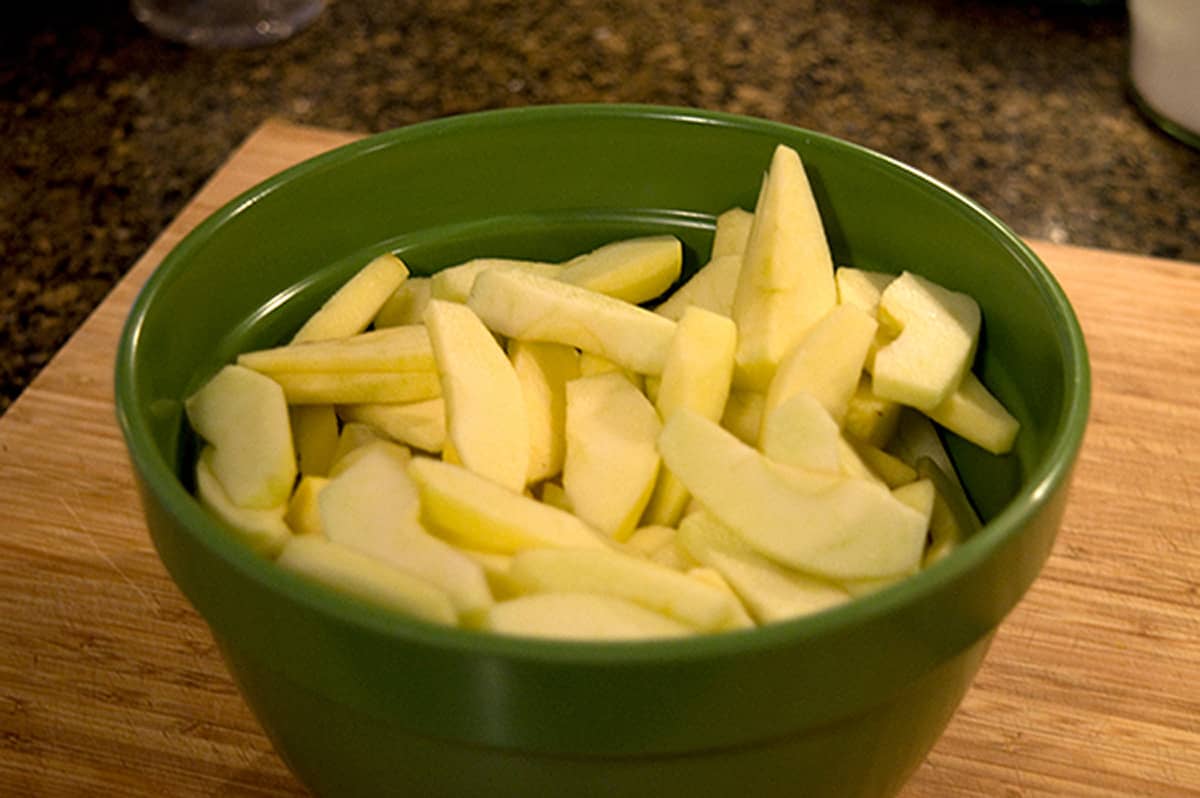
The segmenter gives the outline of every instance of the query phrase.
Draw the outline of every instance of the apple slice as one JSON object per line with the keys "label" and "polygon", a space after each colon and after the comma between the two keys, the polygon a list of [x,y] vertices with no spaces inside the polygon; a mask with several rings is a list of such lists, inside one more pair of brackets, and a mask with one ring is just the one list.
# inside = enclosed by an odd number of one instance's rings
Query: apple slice
{"label": "apple slice", "polygon": [[558,277],[562,271],[562,266],[555,264],[524,260],[493,258],[478,258],[453,266],[442,269],[434,274],[431,279],[431,298],[462,303],[466,302],[476,278],[483,272],[493,270],[524,270],[545,276],[552,279]]}
{"label": "apple slice", "polygon": [[293,439],[300,475],[326,476],[332,464],[338,441],[339,433],[337,416],[332,405],[296,405],[289,408],[289,417],[293,435]]}
{"label": "apple slice", "polygon": [[582,520],[617,540],[623,540],[631,534],[650,499],[658,474],[660,461],[655,442],[661,427],[658,415],[646,397],[618,373],[611,372],[570,381],[566,387],[565,453],[562,483],[573,510]]}
{"label": "apple slice", "polygon": [[[715,422],[721,418],[729,394],[736,348],[737,330],[732,320],[698,307],[690,307],[685,311],[678,324],[656,397],[655,406],[661,419],[666,419],[680,407],[687,407]],[[645,515],[646,523],[673,526],[678,523],[688,500],[688,493],[668,469],[661,469]]]}
{"label": "apple slice", "polygon": [[756,209],[735,292],[732,315],[739,329],[737,387],[765,391],[781,359],[793,348],[807,330],[834,306],[837,298],[832,261],[820,214],[798,153],[782,144],[775,149]]}
{"label": "apple slice", "polygon": [[293,533],[284,519],[285,505],[261,509],[241,507],[233,503],[212,470],[211,464],[214,453],[213,447],[207,445],[197,461],[196,470],[196,485],[197,495],[201,503],[232,528],[237,534],[239,539],[252,550],[267,557],[275,557]]}
{"label": "apple slice", "polygon": [[855,306],[866,313],[872,318],[876,318],[881,295],[885,288],[895,279],[895,275],[881,272],[869,271],[848,267],[838,267],[835,272],[835,280],[838,291],[838,304]]}
{"label": "apple slice", "polygon": [[668,568],[638,557],[610,550],[556,549],[543,548],[525,551],[514,556],[510,569],[510,577],[529,592],[544,593],[597,593],[627,600],[703,631],[718,630],[730,621],[735,612],[735,603],[720,590]]}
{"label": "apple slice", "polygon": [[762,455],[712,422],[684,409],[676,412],[666,424],[659,439],[659,448],[665,462],[709,512],[736,531],[751,547],[782,564],[830,579],[879,577],[906,572],[919,563],[926,535],[925,518],[895,499],[885,487],[869,481],[843,478],[805,490]]}
{"label": "apple slice", "polygon": [[678,279],[682,264],[682,244],[672,235],[656,235],[615,241],[574,259],[564,266],[558,277],[562,281],[636,304],[658,297]]}
{"label": "apple slice", "polygon": [[697,565],[684,570],[687,576],[713,586],[729,597],[734,607],[734,611],[729,621],[721,630],[730,630],[752,628],[756,625],[753,619],[747,611],[741,599],[721,573],[709,567]]}
{"label": "apple slice", "polygon": [[847,410],[841,427],[847,436],[881,448],[887,447],[896,429],[902,407],[899,403],[876,396],[871,387],[871,378],[864,373],[847,405]]}
{"label": "apple slice", "polygon": [[753,446],[758,446],[764,417],[765,395],[760,392],[745,391],[734,388],[730,393],[721,420],[721,426],[728,430],[744,443]]}
{"label": "apple slice", "polygon": [[364,331],[384,304],[407,278],[408,270],[403,262],[390,252],[375,258],[339,288],[306,322],[293,337],[291,343],[296,344],[304,342],[348,337]]}
{"label": "apple slice", "polygon": [[434,299],[427,306],[425,317],[439,370],[445,404],[447,435],[452,442],[455,455],[467,468],[515,492],[524,489],[529,470],[531,440],[522,386],[508,358],[496,340],[471,309],[460,304]]}
{"label": "apple slice", "polygon": [[873,389],[876,395],[912,406],[927,412],[944,402],[959,386],[970,365],[976,349],[981,318],[978,304],[968,295],[950,290],[910,272],[905,272],[888,285],[880,297],[879,324],[898,333],[897,337],[876,353],[873,368]]}
{"label": "apple slice", "polygon": [[367,445],[351,464],[322,489],[319,500],[322,528],[329,539],[431,583],[446,593],[460,613],[475,612],[490,606],[492,599],[481,567],[449,544],[429,534],[419,523],[420,501],[417,489],[407,474],[409,459],[407,449],[386,441],[378,441]]}
{"label": "apple slice", "polygon": [[837,305],[808,330],[793,349],[781,360],[765,396],[764,412],[768,418],[772,411],[793,395],[803,393],[811,395],[823,405],[839,428],[846,414],[849,402],[857,387],[868,349],[875,335],[877,323],[863,311],[851,305]]}
{"label": "apple slice", "polygon": [[295,535],[314,535],[325,537],[320,515],[319,498],[320,493],[329,482],[329,477],[310,475],[304,475],[300,480],[288,503],[284,519]]}
{"label": "apple slice", "polygon": [[441,396],[423,401],[407,403],[383,403],[340,405],[337,411],[344,421],[366,424],[388,438],[433,454],[440,453],[444,446],[446,434],[445,403]]}
{"label": "apple slice", "polygon": [[237,365],[226,365],[185,401],[185,411],[192,427],[198,435],[214,447],[210,465],[211,472],[235,506],[256,509],[270,509],[286,505],[297,475],[295,452],[285,396],[279,385],[261,374]]}
{"label": "apple slice", "polygon": [[580,374],[580,356],[574,348],[552,343],[511,340],[508,345],[508,354],[522,389],[530,435],[530,455],[527,482],[531,484],[555,477],[561,472],[565,451],[566,384]]}
{"label": "apple slice", "polygon": [[438,624],[456,625],[457,613],[446,594],[428,582],[348,547],[313,536],[293,537],[276,560],[282,568],[380,608]]}
{"label": "apple slice", "polygon": [[424,309],[431,295],[431,278],[409,276],[385,302],[374,318],[373,324],[376,329],[380,329],[397,326],[413,325],[422,323]]}
{"label": "apple slice", "polygon": [[701,268],[666,300],[655,308],[655,312],[669,319],[679,321],[687,307],[696,306],[727,317],[732,315],[733,298],[742,264],[742,256],[737,253],[714,258]]}
{"label": "apple slice", "polygon": [[994,454],[1001,455],[1010,451],[1020,427],[1019,423],[973,373],[967,372],[956,390],[939,405],[927,413],[932,420],[969,441]]}
{"label": "apple slice", "polygon": [[343,424],[332,459],[328,475],[330,477],[335,476],[349,466],[363,447],[376,441],[385,440],[384,436],[373,427],[363,423],[349,421]]}
{"label": "apple slice", "polygon": [[811,614],[849,601],[850,595],[836,584],[809,576],[788,568],[760,554],[744,542],[741,537],[707,512],[691,514],[681,523],[677,538],[678,545],[698,561],[720,573],[759,623],[774,622]]}
{"label": "apple slice", "polygon": [[764,455],[777,463],[817,471],[836,473],[840,470],[839,444],[840,434],[838,426],[826,408],[812,395],[798,392],[765,416],[759,445]]}
{"label": "apple slice", "polygon": [[427,330],[421,325],[406,325],[365,332],[349,337],[295,344],[243,353],[237,357],[238,364],[270,375],[281,372],[365,372],[432,371],[436,368]]}
{"label": "apple slice", "polygon": [[488,631],[510,635],[578,640],[628,640],[676,637],[695,633],[692,628],[626,600],[605,595],[585,593],[544,593],[520,597],[496,603],[482,619],[481,628]]}
{"label": "apple slice", "polygon": [[276,372],[269,377],[282,388],[288,405],[321,404],[403,403],[421,401],[439,396],[442,390],[436,371],[371,372]]}
{"label": "apple slice", "polygon": [[521,494],[512,492],[462,466],[417,456],[408,466],[408,473],[419,491],[421,519],[432,531],[456,545],[475,550],[509,554],[530,548],[547,546],[604,549],[610,545],[600,534],[569,513]]}
{"label": "apple slice", "polygon": [[467,303],[491,330],[507,337],[564,344],[606,357],[621,366],[643,374],[661,374],[675,329],[674,322],[638,306],[566,283],[517,270],[505,271],[492,270],[482,273],[476,280]]}
{"label": "apple slice", "polygon": [[941,559],[982,527],[982,523],[971,504],[961,484],[956,477],[952,478],[929,457],[920,457],[917,462],[917,472],[934,486],[935,492],[930,522],[930,543],[925,553],[923,565],[927,566]]}
{"label": "apple slice", "polygon": [[754,219],[754,214],[740,207],[733,207],[720,214],[715,221],[714,235],[710,255],[710,260],[732,255],[742,255],[746,249]]}

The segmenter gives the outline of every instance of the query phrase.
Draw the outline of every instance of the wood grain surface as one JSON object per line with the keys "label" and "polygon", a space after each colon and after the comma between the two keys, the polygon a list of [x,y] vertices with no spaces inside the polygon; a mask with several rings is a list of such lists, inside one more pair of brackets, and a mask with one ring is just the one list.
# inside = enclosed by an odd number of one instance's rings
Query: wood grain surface
{"label": "wood grain surface", "polygon": [[[1034,246],[1065,287],[1082,320],[1093,364],[1095,403],[1061,537],[1041,578],[999,631],[987,660],[949,728],[905,791],[903,796],[1200,796],[1200,356],[1200,266],[1034,242]],[[173,585],[151,549],[111,400],[113,357],[121,324],[140,284],[181,236],[230,197],[292,163],[352,139],[352,135],[270,122],[256,132],[206,186],[0,421],[0,796],[269,796],[302,794],[238,696],[204,625]]]}

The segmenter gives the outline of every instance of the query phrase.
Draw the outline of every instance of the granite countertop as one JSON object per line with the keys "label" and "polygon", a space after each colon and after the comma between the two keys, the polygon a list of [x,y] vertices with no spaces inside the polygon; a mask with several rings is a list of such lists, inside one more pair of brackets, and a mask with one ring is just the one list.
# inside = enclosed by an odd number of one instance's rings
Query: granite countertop
{"label": "granite countertop", "polygon": [[1149,125],[1130,102],[1126,85],[1128,23],[1123,5],[1021,0],[723,0],[446,0],[422,1],[333,0],[314,25],[291,40],[266,48],[238,51],[200,51],[155,38],[133,19],[123,1],[73,2],[14,10],[0,34],[0,410],[9,404],[240,141],[268,117],[369,133],[449,114],[529,104],[624,101],[684,105],[756,115],[816,129],[877,149],[925,171],[970,195],[1025,236],[1200,262],[1200,155]]}

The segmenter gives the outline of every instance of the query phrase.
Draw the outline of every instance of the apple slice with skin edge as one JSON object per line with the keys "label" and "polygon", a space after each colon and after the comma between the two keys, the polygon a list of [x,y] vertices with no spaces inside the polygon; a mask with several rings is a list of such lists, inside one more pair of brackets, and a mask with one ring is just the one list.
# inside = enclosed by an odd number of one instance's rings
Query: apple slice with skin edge
{"label": "apple slice with skin edge", "polygon": [[573,511],[582,520],[617,540],[624,540],[632,533],[651,497],[660,468],[660,460],[655,442],[661,428],[658,415],[646,397],[619,373],[612,372],[570,381],[566,387],[565,453],[562,477],[562,484]]}
{"label": "apple slice with skin edge", "polygon": [[445,406],[447,437],[452,442],[454,454],[467,468],[516,492],[524,489],[529,471],[531,440],[522,386],[508,357],[478,316],[465,305],[434,299],[427,306],[425,318],[438,366]]}
{"label": "apple slice with skin edge", "polygon": [[283,569],[321,583],[332,589],[383,609],[438,624],[456,625],[458,617],[453,605],[445,593],[433,585],[404,571],[391,567],[372,557],[345,546],[314,536],[292,537],[276,561]]}
{"label": "apple slice with skin edge", "polygon": [[555,549],[544,548],[525,551],[513,557],[509,576],[527,591],[540,593],[569,592],[597,593],[627,600],[703,631],[712,631],[723,627],[733,619],[736,610],[734,602],[719,589],[674,570],[638,557],[611,550]]}
{"label": "apple slice with skin edge", "polygon": [[481,567],[446,542],[428,533],[419,522],[420,500],[417,489],[406,473],[410,459],[406,449],[388,441],[377,441],[367,445],[351,464],[330,481],[321,491],[319,501],[322,527],[329,540],[344,545],[428,582],[445,592],[460,613],[474,612],[491,605],[492,599]]}
{"label": "apple slice with skin edge", "polygon": [[428,528],[441,537],[463,548],[507,554],[538,547],[562,547],[606,549],[611,545],[600,533],[569,513],[521,494],[513,492],[461,466],[418,456],[408,465],[408,472],[420,495],[421,518]]}
{"label": "apple slice with skin edge", "polygon": [[872,578],[906,572],[919,564],[926,536],[925,518],[895,499],[883,485],[845,477],[809,491],[803,490],[756,450],[743,444],[716,424],[684,409],[674,413],[658,439],[664,461],[708,511],[737,532],[754,549],[789,567],[829,579]]}
{"label": "apple slice with skin edge", "polygon": [[674,322],[638,306],[566,283],[517,270],[505,271],[491,270],[477,277],[467,303],[491,330],[510,338],[565,344],[607,358],[620,366],[642,374],[661,374],[675,329]]}
{"label": "apple slice with skin edge", "polygon": [[338,289],[305,323],[292,338],[291,343],[296,344],[306,342],[348,337],[360,333],[367,328],[382,306],[408,277],[408,269],[402,261],[391,253],[385,253],[372,260]]}
{"label": "apple slice with skin edge", "polygon": [[820,214],[798,153],[782,144],[775,149],[754,214],[754,220],[742,261],[731,314],[739,331],[737,387],[765,391],[781,359],[791,350],[809,328],[836,305],[837,296],[832,261]]}
{"label": "apple slice with skin edge", "polygon": [[270,509],[285,505],[296,480],[297,470],[294,444],[284,392],[276,382],[256,372],[237,365],[226,365],[185,401],[185,412],[194,431],[214,448],[209,467],[232,503],[240,507],[255,509]]}

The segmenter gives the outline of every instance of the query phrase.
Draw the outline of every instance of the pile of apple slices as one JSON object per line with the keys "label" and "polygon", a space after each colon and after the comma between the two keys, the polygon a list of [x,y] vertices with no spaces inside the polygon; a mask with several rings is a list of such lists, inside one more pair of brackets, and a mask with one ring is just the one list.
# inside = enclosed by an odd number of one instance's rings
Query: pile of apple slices
{"label": "pile of apple slices", "polygon": [[417,278],[392,254],[379,255],[339,289],[284,346],[242,354],[186,401],[187,416],[205,445],[196,465],[196,493],[246,544],[286,568],[371,603],[430,621],[513,634],[595,639],[661,637],[749,627],[819,611],[912,575],[979,526],[931,420],[996,454],[1008,451],[1018,423],[970,371],[982,319],[973,299],[919,277],[834,268],[819,214],[798,154],[780,145],[772,157],[754,213],[734,208],[718,217],[710,262],[664,300],[681,273],[682,245],[671,235],[620,240],[561,264],[481,258]]}

